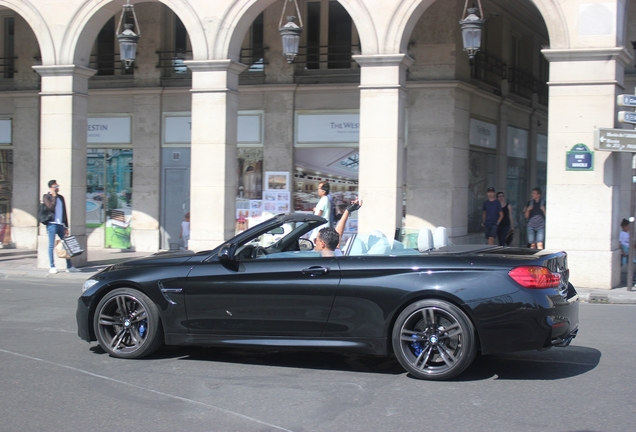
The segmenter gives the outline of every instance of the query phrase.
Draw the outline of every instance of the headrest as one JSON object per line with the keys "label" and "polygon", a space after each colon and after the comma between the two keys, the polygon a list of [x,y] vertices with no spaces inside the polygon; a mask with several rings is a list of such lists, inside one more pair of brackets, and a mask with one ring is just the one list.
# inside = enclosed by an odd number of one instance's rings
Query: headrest
{"label": "headrest", "polygon": [[418,238],[418,250],[421,252],[426,252],[431,250],[434,248],[433,235],[429,228],[422,228],[419,233]]}
{"label": "headrest", "polygon": [[446,227],[438,226],[435,230],[433,237],[434,237],[434,245],[435,249],[438,249],[443,247],[448,246],[448,236]]}

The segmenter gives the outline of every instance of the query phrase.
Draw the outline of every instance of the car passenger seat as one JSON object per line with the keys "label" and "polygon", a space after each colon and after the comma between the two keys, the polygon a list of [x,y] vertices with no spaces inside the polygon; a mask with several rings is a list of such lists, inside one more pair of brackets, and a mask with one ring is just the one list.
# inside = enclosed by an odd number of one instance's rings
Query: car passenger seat
{"label": "car passenger seat", "polygon": [[353,243],[349,252],[347,256],[358,256],[365,255],[368,249],[362,235],[357,234],[349,240],[354,242]]}
{"label": "car passenger seat", "polygon": [[418,238],[418,250],[421,252],[427,252],[434,249],[434,241],[432,231],[428,228],[422,228],[419,233]]}
{"label": "car passenger seat", "polygon": [[367,255],[389,255],[391,248],[389,244],[388,238],[381,232],[378,229],[370,233],[368,241],[368,248]]}
{"label": "car passenger seat", "polygon": [[448,236],[446,227],[438,226],[435,230],[433,237],[433,242],[435,249],[439,249],[443,247],[448,246]]}

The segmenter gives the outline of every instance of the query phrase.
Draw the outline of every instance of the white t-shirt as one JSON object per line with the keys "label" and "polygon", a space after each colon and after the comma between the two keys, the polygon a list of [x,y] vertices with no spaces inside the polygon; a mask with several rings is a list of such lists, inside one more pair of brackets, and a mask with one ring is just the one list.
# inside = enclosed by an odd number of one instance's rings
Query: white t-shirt
{"label": "white t-shirt", "polygon": [[321,210],[323,212],[319,215],[324,218],[328,221],[330,220],[330,201],[327,195],[321,197],[318,203],[315,208],[315,213],[317,216]]}
{"label": "white t-shirt", "polygon": [[181,225],[182,229],[182,235],[184,238],[188,238],[190,234],[190,222],[188,221],[182,221]]}

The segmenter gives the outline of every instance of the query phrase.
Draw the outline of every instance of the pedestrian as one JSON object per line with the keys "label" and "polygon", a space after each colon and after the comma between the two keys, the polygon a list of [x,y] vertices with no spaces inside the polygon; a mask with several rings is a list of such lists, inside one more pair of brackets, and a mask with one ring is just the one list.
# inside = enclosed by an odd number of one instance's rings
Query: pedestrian
{"label": "pedestrian", "polygon": [[[629,253],[630,237],[630,223],[628,219],[623,219],[621,222],[621,231],[619,234],[619,241],[621,248],[621,265],[627,264],[628,260]],[[635,259],[636,261],[636,254]]]}
{"label": "pedestrian", "polygon": [[318,184],[318,193],[319,199],[318,203],[314,209],[314,214],[322,217],[326,219],[329,227],[333,227],[334,218],[333,215],[333,207],[332,198],[330,194],[330,185],[328,181],[323,181]]}
{"label": "pedestrian", "polygon": [[513,209],[511,204],[507,203],[504,192],[497,192],[497,198],[501,205],[503,213],[503,218],[500,223],[497,232],[499,244],[501,246],[506,246],[510,244],[510,241],[507,241],[507,238],[510,233],[514,232],[514,224]]}
{"label": "pedestrian", "polygon": [[190,236],[190,212],[187,212],[184,217],[184,219],[181,223],[181,229],[180,238],[182,238],[184,242],[184,247],[187,251],[188,249],[188,244]]}
{"label": "pedestrian", "polygon": [[[56,234],[61,240],[69,234],[67,212],[64,198],[59,193],[59,186],[55,180],[48,181],[49,192],[43,195],[43,202],[49,211],[53,213],[53,219],[46,224],[49,241],[49,251],[50,268],[49,273],[54,274],[58,272],[55,266],[53,251],[55,246],[55,240]],[[66,259],[66,272],[78,272],[79,270],[74,267],[70,259]]]}
{"label": "pedestrian", "polygon": [[489,187],[487,190],[488,199],[483,203],[482,222],[482,228],[484,226],[485,236],[489,245],[494,245],[498,230],[498,226],[503,218],[503,213],[500,202],[496,199],[494,187]]}
{"label": "pedestrian", "polygon": [[546,206],[545,201],[541,199],[542,190],[537,187],[532,190],[532,197],[524,209],[525,218],[529,221],[527,222],[528,240],[528,244],[530,244],[530,248],[544,249]]}

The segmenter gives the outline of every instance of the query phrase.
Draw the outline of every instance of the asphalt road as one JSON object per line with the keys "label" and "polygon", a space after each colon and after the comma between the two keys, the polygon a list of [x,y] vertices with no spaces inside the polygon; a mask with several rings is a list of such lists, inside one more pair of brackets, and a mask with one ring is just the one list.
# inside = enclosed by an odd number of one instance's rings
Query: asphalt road
{"label": "asphalt road", "polygon": [[288,353],[202,348],[165,348],[147,360],[120,360],[109,357],[96,345],[81,341],[76,335],[75,306],[82,287],[79,281],[1,279],[0,284],[0,431],[103,431],[124,430],[147,431],[428,431],[632,431],[636,414],[636,305],[581,304],[581,330],[571,347],[506,355],[478,357],[472,367],[452,382],[427,382],[413,379],[402,370],[395,359],[322,353]]}

